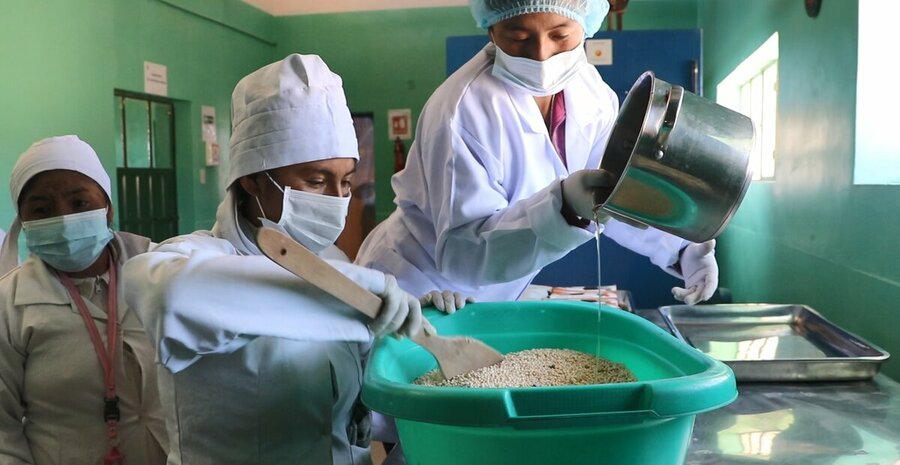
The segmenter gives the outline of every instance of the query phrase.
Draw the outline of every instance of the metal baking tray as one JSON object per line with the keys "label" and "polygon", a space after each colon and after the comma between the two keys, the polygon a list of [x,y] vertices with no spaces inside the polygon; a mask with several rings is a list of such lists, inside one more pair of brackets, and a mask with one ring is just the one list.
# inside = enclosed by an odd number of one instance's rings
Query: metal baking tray
{"label": "metal baking tray", "polygon": [[814,310],[804,305],[748,304],[720,304],[716,305],[674,305],[659,308],[662,318],[673,334],[699,350],[728,364],[734,370],[737,381],[810,381],[871,379],[879,370],[881,364],[890,357],[887,352],[828,321]]}

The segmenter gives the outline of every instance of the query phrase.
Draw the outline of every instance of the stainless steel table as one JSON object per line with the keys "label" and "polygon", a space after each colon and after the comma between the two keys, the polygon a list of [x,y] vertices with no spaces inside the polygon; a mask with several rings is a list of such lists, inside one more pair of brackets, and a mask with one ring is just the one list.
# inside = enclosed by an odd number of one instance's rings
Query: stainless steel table
{"label": "stainless steel table", "polygon": [[[900,465],[900,384],[884,375],[878,375],[870,381],[846,382],[774,383],[739,383],[739,398],[727,407],[711,412],[698,415],[685,465],[773,464],[796,465]],[[658,324],[662,323],[656,310],[637,310],[636,313]]]}

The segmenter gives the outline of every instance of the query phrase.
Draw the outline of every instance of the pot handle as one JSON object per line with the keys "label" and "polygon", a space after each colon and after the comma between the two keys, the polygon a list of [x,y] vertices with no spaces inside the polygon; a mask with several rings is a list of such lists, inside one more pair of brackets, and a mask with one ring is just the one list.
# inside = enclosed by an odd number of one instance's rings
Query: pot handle
{"label": "pot handle", "polygon": [[664,155],[667,148],[669,136],[675,125],[679,114],[684,92],[683,86],[673,86],[669,91],[667,96],[666,109],[663,119],[663,122],[658,132],[657,141],[657,149],[655,155],[657,160],[661,159]]}

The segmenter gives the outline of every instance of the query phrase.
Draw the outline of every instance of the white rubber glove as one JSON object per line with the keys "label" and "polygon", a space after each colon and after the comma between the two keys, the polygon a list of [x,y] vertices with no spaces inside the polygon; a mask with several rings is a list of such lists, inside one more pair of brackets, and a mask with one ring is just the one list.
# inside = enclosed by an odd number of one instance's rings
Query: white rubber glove
{"label": "white rubber glove", "polygon": [[375,337],[382,337],[388,334],[395,333],[404,336],[409,336],[417,333],[422,329],[423,319],[419,300],[399,287],[394,276],[385,274],[385,290],[378,295],[384,300],[378,315],[369,327]]}
{"label": "white rubber glove", "polygon": [[456,310],[464,308],[467,303],[475,303],[474,297],[465,297],[460,293],[447,290],[442,291],[434,290],[429,292],[420,298],[420,303],[422,307],[433,306],[439,310],[452,315]]}
{"label": "white rubber glove", "polygon": [[718,287],[718,266],[714,255],[715,239],[698,244],[692,243],[685,248],[681,254],[680,260],[681,270],[685,280],[685,288],[673,287],[672,292],[674,297],[688,305],[692,305],[709,299]]}
{"label": "white rubber glove", "polygon": [[584,219],[593,220],[595,205],[604,203],[611,193],[616,184],[616,176],[609,171],[598,169],[585,169],[574,172],[562,181],[562,200],[575,214]]}

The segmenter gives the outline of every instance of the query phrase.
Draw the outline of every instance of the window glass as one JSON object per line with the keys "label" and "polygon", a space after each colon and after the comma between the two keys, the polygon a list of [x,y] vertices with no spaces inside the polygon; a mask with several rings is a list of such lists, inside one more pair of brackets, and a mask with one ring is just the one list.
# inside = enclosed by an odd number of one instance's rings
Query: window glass
{"label": "window glass", "polygon": [[127,159],[126,166],[130,168],[149,168],[151,151],[150,142],[149,127],[148,101],[128,98],[124,98],[125,112],[125,142]]}
{"label": "window glass", "polygon": [[869,1],[859,1],[856,122],[854,184],[900,184],[900,140],[897,136],[896,109],[900,107],[900,94],[892,89],[896,66],[896,59],[887,51],[900,40],[900,30],[895,24],[900,11],[900,2],[893,0]]}
{"label": "window glass", "polygon": [[741,63],[717,86],[717,103],[746,115],[753,121],[756,132],[756,143],[752,151],[750,163],[754,180],[772,180],[775,176],[775,153],[778,81],[778,34],[776,33]]}

